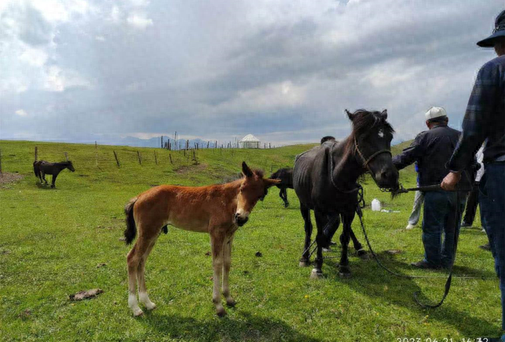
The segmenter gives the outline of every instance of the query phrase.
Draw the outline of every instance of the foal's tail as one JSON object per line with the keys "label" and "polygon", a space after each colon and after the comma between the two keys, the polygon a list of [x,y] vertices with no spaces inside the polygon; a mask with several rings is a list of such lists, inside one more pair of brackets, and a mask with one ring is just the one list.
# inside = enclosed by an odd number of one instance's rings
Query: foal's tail
{"label": "foal's tail", "polygon": [[124,210],[126,215],[126,228],[124,232],[125,240],[126,244],[131,244],[135,237],[136,237],[137,231],[133,213],[134,204],[136,203],[138,197],[134,197],[136,198],[131,199],[126,205]]}

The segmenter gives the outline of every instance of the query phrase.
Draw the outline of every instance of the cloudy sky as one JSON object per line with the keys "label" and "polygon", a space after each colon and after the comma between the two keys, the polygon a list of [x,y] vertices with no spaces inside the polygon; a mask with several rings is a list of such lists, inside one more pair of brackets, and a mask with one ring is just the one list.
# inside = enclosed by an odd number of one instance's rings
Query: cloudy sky
{"label": "cloudy sky", "polygon": [[0,0],[0,139],[14,139],[68,141],[90,141],[131,136],[142,138],[178,133],[184,137],[226,141],[252,133],[264,141],[276,144],[317,141],[323,135],[346,136],[351,128],[343,109],[387,109],[398,140],[410,139],[424,127],[423,113],[432,105],[444,106],[448,111],[452,125],[459,128],[477,70],[483,63],[494,57],[493,51],[479,48],[474,44],[491,33],[495,17],[505,6],[500,0],[321,0],[315,1],[279,0],[175,0]]}

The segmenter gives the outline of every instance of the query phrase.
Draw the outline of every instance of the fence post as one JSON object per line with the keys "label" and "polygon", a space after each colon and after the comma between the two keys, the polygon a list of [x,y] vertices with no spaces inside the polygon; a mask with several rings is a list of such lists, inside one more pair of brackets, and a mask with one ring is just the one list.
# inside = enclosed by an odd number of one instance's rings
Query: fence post
{"label": "fence post", "polygon": [[169,154],[170,163],[173,164],[173,162],[171,154]]}
{"label": "fence post", "polygon": [[68,161],[68,157],[67,152],[64,152],[65,157],[66,161]]}
{"label": "fence post", "polygon": [[142,164],[141,161],[141,156],[139,151],[137,151],[138,159],[140,166]]}
{"label": "fence post", "polygon": [[154,151],[154,155],[156,166],[158,164],[156,151]]}
{"label": "fence post", "polygon": [[2,175],[2,153],[0,148],[0,175]]}
{"label": "fence post", "polygon": [[98,158],[97,145],[97,141],[95,141],[95,166],[98,167]]}
{"label": "fence post", "polygon": [[118,168],[120,167],[120,163],[118,159],[118,157],[115,151],[113,149],[113,151],[115,158]]}

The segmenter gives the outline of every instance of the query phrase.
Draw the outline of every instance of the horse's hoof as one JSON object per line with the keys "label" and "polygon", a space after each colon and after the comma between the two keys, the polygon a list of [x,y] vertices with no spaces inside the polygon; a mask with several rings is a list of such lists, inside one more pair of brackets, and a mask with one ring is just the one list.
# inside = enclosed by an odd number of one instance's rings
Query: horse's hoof
{"label": "horse's hoof", "polygon": [[224,308],[220,308],[222,309],[217,310],[217,316],[219,317],[223,317],[227,315],[226,310],[225,312]]}
{"label": "horse's hoof", "polygon": [[310,278],[311,279],[320,279],[324,276],[323,275],[322,271],[315,268],[314,268],[311,273]]}
{"label": "horse's hoof", "polygon": [[233,299],[228,300],[226,301],[226,305],[229,307],[235,307],[236,303],[237,302]]}
{"label": "horse's hoof", "polygon": [[143,315],[145,313],[140,309],[136,310],[133,312],[133,314],[135,317],[139,317]]}
{"label": "horse's hoof", "polygon": [[285,208],[289,207],[289,203],[286,203],[284,204]]}
{"label": "horse's hoof", "polygon": [[350,269],[346,266],[341,266],[339,272],[339,277],[344,278],[351,278],[351,273]]}
{"label": "horse's hoof", "polygon": [[299,263],[299,267],[306,267],[310,266],[310,261],[307,259],[301,258],[303,259],[300,259]]}
{"label": "horse's hoof", "polygon": [[357,253],[360,258],[365,260],[368,259],[369,259],[369,255],[367,251],[363,249],[359,249]]}

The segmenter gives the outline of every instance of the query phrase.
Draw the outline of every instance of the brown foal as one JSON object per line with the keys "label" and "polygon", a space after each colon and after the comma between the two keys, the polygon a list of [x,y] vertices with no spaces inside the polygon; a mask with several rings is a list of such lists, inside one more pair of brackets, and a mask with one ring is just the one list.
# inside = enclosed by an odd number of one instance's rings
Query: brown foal
{"label": "brown foal", "polygon": [[127,227],[124,233],[127,245],[132,242],[138,230],[138,239],[127,257],[129,284],[128,304],[135,316],[141,316],[143,312],[138,305],[136,293],[136,285],[138,281],[139,301],[150,311],[157,306],[150,300],[147,294],[144,276],[146,260],[163,228],[167,225],[172,225],[181,229],[192,231],[209,233],[212,247],[213,275],[213,301],[219,316],[224,316],[226,312],[221,302],[220,285],[222,276],[222,290],[228,306],[234,306],[235,302],[230,294],[228,276],[231,264],[231,252],[233,237],[236,230],[247,222],[248,217],[258,200],[262,200],[266,194],[269,187],[278,183],[277,179],[265,179],[260,171],[252,171],[244,161],[241,169],[245,177],[226,184],[200,187],[187,187],[166,185],[154,187],[129,201],[125,208]]}

